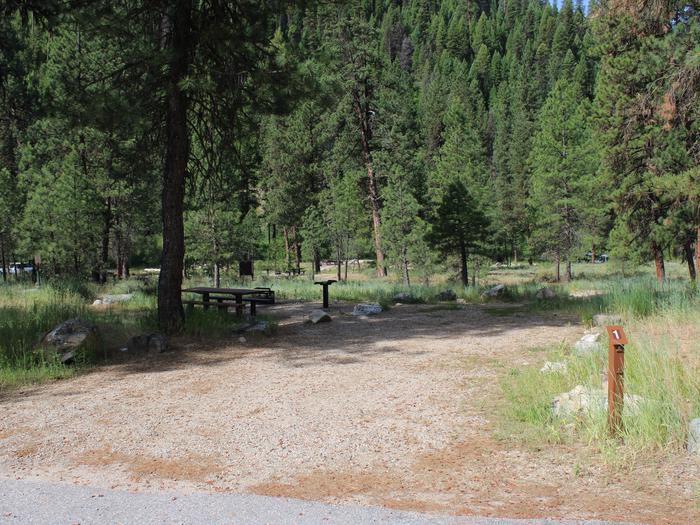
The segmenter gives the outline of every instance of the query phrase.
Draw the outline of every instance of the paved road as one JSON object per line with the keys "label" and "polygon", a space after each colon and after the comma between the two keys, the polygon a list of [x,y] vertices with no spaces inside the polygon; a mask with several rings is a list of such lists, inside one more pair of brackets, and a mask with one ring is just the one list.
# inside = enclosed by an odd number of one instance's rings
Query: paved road
{"label": "paved road", "polygon": [[113,524],[163,525],[167,524],[288,525],[331,525],[387,524],[416,525],[559,525],[565,524],[612,525],[606,522],[580,521],[524,520],[455,517],[397,511],[376,507],[365,507],[354,505],[332,505],[291,499],[242,494],[201,494],[179,495],[171,493],[139,493],[105,490],[73,485],[0,478],[0,524],[70,525]]}

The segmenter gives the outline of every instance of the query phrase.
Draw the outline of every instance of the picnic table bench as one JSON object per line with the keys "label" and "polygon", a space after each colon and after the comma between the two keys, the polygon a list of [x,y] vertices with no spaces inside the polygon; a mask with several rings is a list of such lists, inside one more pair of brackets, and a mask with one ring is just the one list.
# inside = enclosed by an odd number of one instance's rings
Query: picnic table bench
{"label": "picnic table bench", "polygon": [[195,287],[193,288],[183,289],[181,293],[188,293],[197,294],[203,297],[199,300],[182,300],[183,304],[192,307],[199,305],[203,306],[204,310],[208,310],[212,306],[224,311],[228,310],[229,307],[234,307],[238,316],[242,316],[246,304],[248,304],[250,309],[250,315],[255,317],[257,304],[275,304],[275,298],[274,291],[269,288],[261,287],[250,289],[203,287]]}

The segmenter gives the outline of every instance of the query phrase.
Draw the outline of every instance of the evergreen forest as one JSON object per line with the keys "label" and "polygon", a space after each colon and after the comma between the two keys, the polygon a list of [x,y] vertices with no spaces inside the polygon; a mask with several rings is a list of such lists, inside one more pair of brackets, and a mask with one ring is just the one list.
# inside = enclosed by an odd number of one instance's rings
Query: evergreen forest
{"label": "evergreen forest", "polygon": [[572,279],[572,262],[614,259],[628,265],[654,261],[658,281],[664,282],[667,261],[681,260],[691,281],[700,269],[700,3],[696,0],[609,0],[552,4],[539,0],[350,0],[346,2],[247,0],[3,0],[0,4],[0,250],[3,280],[15,278],[10,267],[20,261],[40,266],[42,277],[107,281],[111,273],[123,278],[136,268],[159,267],[158,320],[163,331],[176,332],[184,321],[180,293],[184,275],[205,274],[217,285],[225,272],[237,273],[239,261],[255,260],[256,272],[298,270],[305,263],[318,272],[323,260],[337,266],[336,278],[345,279],[349,262],[368,261],[379,279],[392,279],[408,286],[445,271],[464,286],[476,284],[480,272],[494,264],[553,262],[554,280]]}

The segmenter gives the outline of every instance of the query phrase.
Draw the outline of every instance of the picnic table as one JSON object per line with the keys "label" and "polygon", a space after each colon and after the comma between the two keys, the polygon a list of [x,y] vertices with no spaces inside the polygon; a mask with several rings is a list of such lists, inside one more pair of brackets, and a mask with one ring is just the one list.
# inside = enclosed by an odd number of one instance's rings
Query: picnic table
{"label": "picnic table", "polygon": [[237,316],[243,315],[245,303],[249,303],[251,316],[256,316],[256,304],[274,304],[274,292],[269,288],[264,288],[260,287],[251,289],[237,288],[193,287],[194,288],[183,289],[181,293],[188,293],[197,294],[202,296],[201,300],[186,300],[182,303],[191,306],[202,305],[204,310],[208,310],[211,305],[225,311],[231,306],[235,307]]}

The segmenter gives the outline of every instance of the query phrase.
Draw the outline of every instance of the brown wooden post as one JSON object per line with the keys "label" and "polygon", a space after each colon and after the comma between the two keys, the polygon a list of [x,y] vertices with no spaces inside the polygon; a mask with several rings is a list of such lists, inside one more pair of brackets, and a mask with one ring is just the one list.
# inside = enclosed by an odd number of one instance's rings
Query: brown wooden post
{"label": "brown wooden post", "polygon": [[627,339],[622,326],[616,325],[606,327],[609,340],[608,371],[608,424],[609,430],[612,435],[616,434],[621,430],[624,395],[623,391],[624,383],[624,345],[627,344]]}

